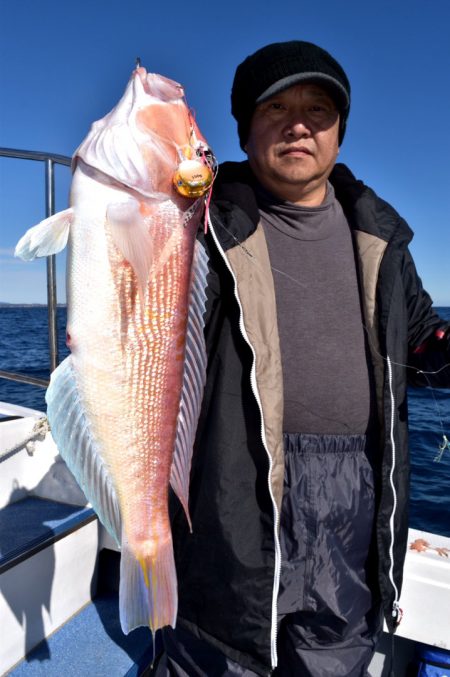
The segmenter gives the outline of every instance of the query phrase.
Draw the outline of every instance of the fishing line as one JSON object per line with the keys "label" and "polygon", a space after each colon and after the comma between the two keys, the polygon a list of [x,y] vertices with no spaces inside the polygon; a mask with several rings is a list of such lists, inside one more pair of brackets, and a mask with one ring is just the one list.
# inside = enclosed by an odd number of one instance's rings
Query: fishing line
{"label": "fishing line", "polygon": [[[432,385],[428,376],[436,375],[450,366],[450,362],[445,364],[439,369],[432,371],[427,371],[419,369],[416,366],[400,363],[390,360],[391,364],[405,368],[414,370],[416,374],[420,374],[424,376],[428,384],[428,387],[432,395],[434,403],[437,413],[442,434],[442,442],[438,444],[438,452],[432,462],[440,462],[446,449],[450,450],[450,442],[445,433],[443,421],[439,404],[435,395],[435,390]],[[363,324],[363,327],[366,332],[371,349],[383,360],[387,363],[387,358],[382,355],[373,344],[368,327]]]}
{"label": "fishing line", "polygon": [[[239,247],[253,260],[253,264],[257,265],[257,262],[254,256],[238,239],[221,221],[217,220],[216,223],[222,227],[232,238]],[[276,268],[270,264],[271,270],[285,277],[290,280],[301,288],[305,288],[306,284],[301,282],[287,273],[281,270]]]}
{"label": "fishing line", "polygon": [[[414,370],[418,374],[423,375],[428,383],[428,387],[431,392],[437,413],[442,434],[442,441],[438,445],[438,452],[432,461],[436,462],[440,462],[446,449],[450,452],[450,441],[445,433],[442,413],[433,388],[428,376],[436,375],[450,366],[450,362],[445,364],[437,370],[431,371],[422,370],[412,365],[395,362],[391,360],[391,364],[405,368]],[[215,222],[226,231],[237,245],[242,248],[255,265],[257,262],[255,257],[221,221],[216,218]],[[363,327],[366,332],[371,348],[381,359],[387,363],[387,358],[380,353],[374,345],[368,327],[363,323]],[[306,286],[298,280],[292,277],[288,274],[270,265],[271,270],[283,275],[299,286],[304,287]]]}
{"label": "fishing line", "polygon": [[227,233],[242,250],[246,253],[249,258],[253,259],[253,263],[257,264],[256,263],[256,262],[253,255],[238,239],[220,220],[216,220],[216,223],[226,231]]}
{"label": "fishing line", "polygon": [[302,283],[285,272],[282,271],[278,269],[271,265],[271,269],[275,272],[282,275],[296,284],[304,289],[307,285],[304,283]]}

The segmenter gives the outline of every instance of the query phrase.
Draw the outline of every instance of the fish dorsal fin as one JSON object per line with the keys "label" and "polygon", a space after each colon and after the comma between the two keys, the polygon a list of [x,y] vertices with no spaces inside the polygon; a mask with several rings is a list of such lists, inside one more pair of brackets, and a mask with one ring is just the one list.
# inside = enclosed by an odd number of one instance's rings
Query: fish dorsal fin
{"label": "fish dorsal fin", "polygon": [[80,395],[72,365],[72,357],[68,356],[52,374],[50,384],[46,394],[47,413],[52,435],[60,453],[98,515],[100,520],[119,546],[120,545],[121,529],[120,511],[116,493],[107,467],[102,458],[97,444],[92,434]]}
{"label": "fish dorsal fin", "polygon": [[153,262],[153,241],[147,224],[140,211],[140,203],[130,196],[126,201],[108,204],[106,216],[114,243],[124,257],[131,265],[137,277],[141,299],[143,299],[146,285]]}
{"label": "fish dorsal fin", "polygon": [[206,277],[208,273],[208,257],[202,245],[197,241],[195,247],[192,274],[186,341],[186,350],[182,392],[179,412],[174,456],[172,464],[170,481],[172,488],[183,506],[190,528],[192,528],[188,507],[189,481],[193,448],[203,395],[206,376],[207,357],[205,341],[203,332],[206,297]]}
{"label": "fish dorsal fin", "polygon": [[74,212],[73,208],[69,208],[47,218],[28,230],[18,243],[15,250],[15,256],[19,257],[27,261],[32,260],[37,257],[43,257],[58,253],[63,250],[67,243],[70,227],[73,221],[74,216]]}

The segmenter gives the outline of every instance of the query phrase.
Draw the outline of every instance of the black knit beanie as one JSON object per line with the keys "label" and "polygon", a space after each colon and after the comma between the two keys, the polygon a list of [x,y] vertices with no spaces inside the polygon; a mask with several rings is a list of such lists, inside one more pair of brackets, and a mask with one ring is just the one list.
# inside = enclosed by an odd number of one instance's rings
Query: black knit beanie
{"label": "black knit beanie", "polygon": [[231,93],[232,113],[238,123],[238,132],[240,144],[243,149],[247,141],[252,117],[256,105],[285,89],[300,82],[310,82],[319,84],[327,90],[337,105],[340,115],[339,145],[343,139],[350,107],[350,84],[344,70],[330,54],[321,48],[311,43],[302,41],[291,41],[267,45],[248,57],[237,67]]}

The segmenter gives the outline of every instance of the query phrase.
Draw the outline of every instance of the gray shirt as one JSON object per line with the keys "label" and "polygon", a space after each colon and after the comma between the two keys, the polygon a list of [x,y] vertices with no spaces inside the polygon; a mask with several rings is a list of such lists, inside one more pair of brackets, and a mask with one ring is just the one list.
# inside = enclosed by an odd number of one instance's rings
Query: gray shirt
{"label": "gray shirt", "polygon": [[369,368],[354,253],[350,229],[342,209],[335,197],[333,187],[329,183],[324,203],[317,207],[301,207],[292,203],[279,201],[260,187],[257,194],[261,218],[267,240],[275,287],[284,383],[284,431],[323,434],[365,434],[368,428],[371,414],[371,392]]}

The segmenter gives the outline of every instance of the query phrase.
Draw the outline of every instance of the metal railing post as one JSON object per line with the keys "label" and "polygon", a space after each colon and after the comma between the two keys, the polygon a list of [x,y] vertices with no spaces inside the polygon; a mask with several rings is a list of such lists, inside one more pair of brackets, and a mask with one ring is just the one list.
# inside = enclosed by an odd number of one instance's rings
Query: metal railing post
{"label": "metal railing post", "polygon": [[[47,256],[47,292],[48,314],[49,345],[50,361],[50,372],[54,371],[58,365],[59,361],[58,357],[57,328],[57,306],[56,283],[56,259],[55,255]],[[48,158],[45,161],[46,193],[46,218],[55,213],[54,194],[54,165],[52,159]]]}
{"label": "metal railing post", "polygon": [[[0,157],[21,159],[45,162],[45,194],[46,214],[47,218],[55,213],[54,184],[54,165],[58,164],[70,167],[72,158],[58,154],[0,147]],[[59,360],[58,355],[57,332],[57,305],[56,282],[56,271],[55,256],[47,257],[47,290],[50,364],[50,372],[57,367]],[[0,378],[43,387],[48,387],[48,380],[21,374],[0,370]]]}

